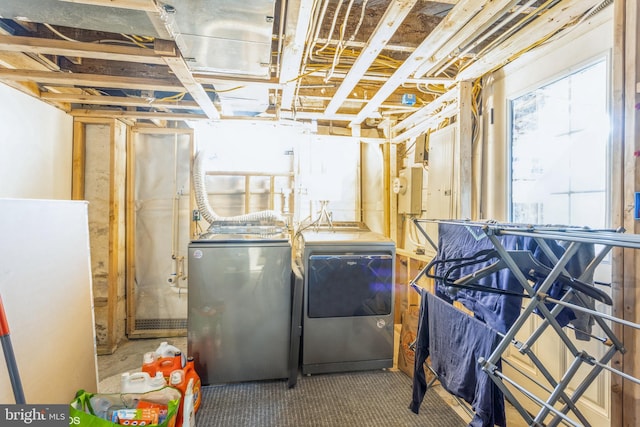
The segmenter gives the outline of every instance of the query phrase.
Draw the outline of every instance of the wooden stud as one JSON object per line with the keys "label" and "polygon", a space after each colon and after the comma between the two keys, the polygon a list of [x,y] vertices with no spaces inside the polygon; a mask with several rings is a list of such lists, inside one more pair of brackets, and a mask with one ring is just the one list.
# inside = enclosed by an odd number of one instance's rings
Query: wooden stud
{"label": "wooden stud", "polygon": [[84,200],[85,196],[85,148],[86,146],[85,123],[74,119],[73,128],[73,146],[72,150],[73,154],[72,165],[72,187],[71,196],[73,200]]}
{"label": "wooden stud", "polygon": [[472,161],[473,129],[472,94],[472,82],[467,81],[459,83],[459,90],[458,107],[459,107],[457,124],[459,128],[459,190],[459,218],[467,219],[472,217]]}

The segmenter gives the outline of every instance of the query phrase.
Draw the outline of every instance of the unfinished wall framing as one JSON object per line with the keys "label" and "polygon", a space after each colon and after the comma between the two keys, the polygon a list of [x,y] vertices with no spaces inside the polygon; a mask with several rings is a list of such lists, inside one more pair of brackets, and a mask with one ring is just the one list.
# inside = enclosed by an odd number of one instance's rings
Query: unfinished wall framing
{"label": "unfinished wall framing", "polygon": [[125,337],[125,231],[124,210],[125,206],[126,150],[126,125],[117,120],[108,119],[76,118],[74,124],[72,198],[76,200],[87,200],[89,204],[89,224],[96,336],[96,346],[98,354],[111,354]]}

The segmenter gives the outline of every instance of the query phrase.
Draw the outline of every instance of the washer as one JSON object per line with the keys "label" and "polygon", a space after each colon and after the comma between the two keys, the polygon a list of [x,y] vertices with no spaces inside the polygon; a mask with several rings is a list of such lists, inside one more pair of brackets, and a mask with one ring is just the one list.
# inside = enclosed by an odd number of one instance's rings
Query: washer
{"label": "washer", "polygon": [[285,378],[289,376],[292,287],[291,248],[289,238],[262,238],[256,234],[213,234],[204,239],[192,241],[189,246],[188,272],[189,276],[188,309],[188,353],[194,357],[195,366],[203,385]]}

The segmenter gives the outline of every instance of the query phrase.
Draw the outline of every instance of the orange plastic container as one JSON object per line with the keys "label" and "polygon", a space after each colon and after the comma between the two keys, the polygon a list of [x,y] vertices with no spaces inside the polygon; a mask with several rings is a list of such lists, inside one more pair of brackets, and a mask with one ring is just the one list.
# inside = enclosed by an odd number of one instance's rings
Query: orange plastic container
{"label": "orange plastic container", "polygon": [[180,352],[176,352],[174,356],[166,357],[160,357],[157,361],[156,366],[156,370],[162,372],[163,376],[168,380],[172,372],[176,370],[182,369],[182,356]]}
{"label": "orange plastic container", "polygon": [[187,362],[184,369],[185,373],[185,383],[187,383],[188,385],[189,379],[193,378],[194,382],[193,389],[194,409],[194,413],[198,411],[201,401],[201,395],[200,391],[201,387],[201,381],[195,369],[194,362],[194,358],[190,356],[187,358]]}
{"label": "orange plastic container", "polygon": [[178,389],[181,393],[182,397],[176,418],[176,427],[181,427],[183,420],[184,398],[189,381],[193,378],[193,388],[192,392],[193,396],[193,412],[196,413],[199,408],[201,401],[201,380],[195,370],[193,357],[189,357],[185,366],[184,369],[177,369],[171,372],[168,382],[170,386]]}

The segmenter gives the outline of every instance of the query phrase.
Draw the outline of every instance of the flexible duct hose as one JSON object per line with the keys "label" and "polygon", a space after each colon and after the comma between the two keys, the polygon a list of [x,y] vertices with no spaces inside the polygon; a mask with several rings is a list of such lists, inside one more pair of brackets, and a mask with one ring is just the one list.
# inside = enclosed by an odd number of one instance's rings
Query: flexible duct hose
{"label": "flexible duct hose", "polygon": [[203,167],[204,154],[198,152],[194,160],[193,169],[193,183],[196,202],[199,210],[203,218],[211,224],[216,223],[240,224],[241,223],[259,223],[262,225],[277,225],[286,223],[286,218],[278,212],[272,210],[268,210],[242,215],[227,217],[222,217],[216,214],[209,202],[205,185],[206,173]]}

